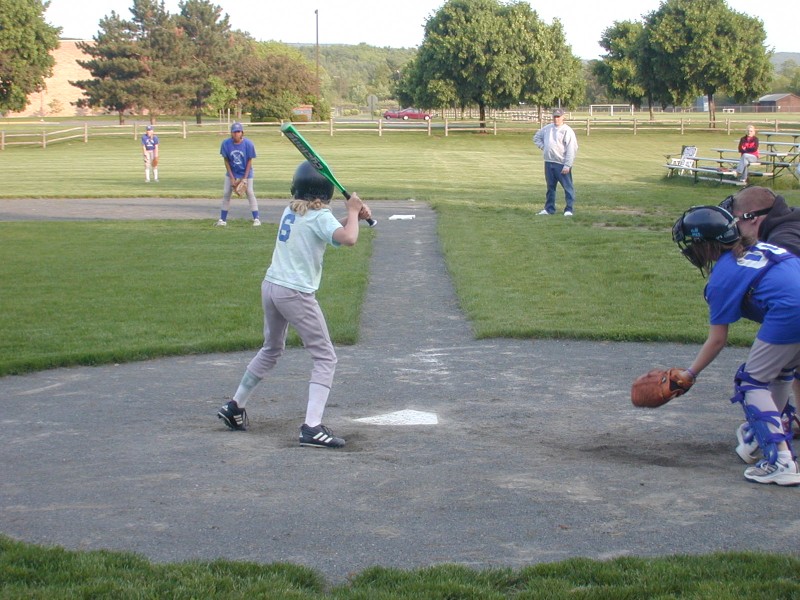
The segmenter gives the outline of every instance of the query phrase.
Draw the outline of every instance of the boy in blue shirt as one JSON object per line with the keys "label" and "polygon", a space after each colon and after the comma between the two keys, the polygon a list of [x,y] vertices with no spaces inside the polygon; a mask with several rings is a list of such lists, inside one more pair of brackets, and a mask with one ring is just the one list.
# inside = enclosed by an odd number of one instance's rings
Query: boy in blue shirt
{"label": "boy in blue shirt", "polygon": [[747,359],[735,376],[735,396],[730,400],[742,404],[750,433],[765,457],[745,470],[744,477],[751,482],[789,486],[800,485],[800,473],[791,444],[792,432],[784,430],[781,417],[788,404],[793,374],[800,366],[800,259],[782,248],[762,242],[747,246],[742,241],[735,217],[720,206],[698,206],[687,210],[673,226],[673,239],[679,246],[684,256],[708,278],[704,294],[709,310],[709,333],[696,358],[683,374],[695,378],[713,361],[726,345],[729,325],[743,318],[762,323]]}
{"label": "boy in blue shirt", "polygon": [[222,206],[219,220],[215,222],[217,226],[226,226],[232,193],[242,181],[246,181],[246,193],[253,218],[253,226],[260,226],[259,211],[253,185],[254,177],[252,162],[256,157],[255,147],[252,141],[244,137],[243,127],[241,123],[235,122],[231,127],[231,136],[221,143],[220,153],[223,158],[226,170],[223,192]]}
{"label": "boy in blue shirt", "polygon": [[158,166],[159,144],[159,138],[154,133],[153,125],[147,125],[145,134],[141,137],[143,156],[144,154],[145,174],[145,180],[148,184],[151,181],[150,172],[152,168],[154,181],[158,183]]}

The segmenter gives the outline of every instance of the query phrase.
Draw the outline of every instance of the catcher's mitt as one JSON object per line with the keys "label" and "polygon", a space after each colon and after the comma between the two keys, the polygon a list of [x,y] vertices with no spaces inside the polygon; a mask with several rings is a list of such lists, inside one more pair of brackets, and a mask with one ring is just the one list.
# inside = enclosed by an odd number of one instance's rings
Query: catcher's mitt
{"label": "catcher's mitt", "polygon": [[242,179],[235,185],[234,190],[237,195],[241,197],[247,194],[247,179]]}
{"label": "catcher's mitt", "polygon": [[694,383],[694,379],[687,379],[681,376],[682,370],[675,368],[665,369],[655,369],[638,377],[633,383],[631,389],[631,400],[634,406],[656,408],[687,392]]}
{"label": "catcher's mitt", "polygon": [[154,157],[152,160],[152,167],[155,168],[158,166],[159,159],[157,158],[159,157]]}

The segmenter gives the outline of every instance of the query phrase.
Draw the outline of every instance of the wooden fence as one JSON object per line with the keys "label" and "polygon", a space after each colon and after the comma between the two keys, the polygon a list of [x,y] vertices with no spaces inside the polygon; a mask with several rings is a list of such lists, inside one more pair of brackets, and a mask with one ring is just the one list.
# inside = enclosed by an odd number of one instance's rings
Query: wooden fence
{"label": "wooden fence", "polygon": [[[332,136],[345,133],[365,132],[379,135],[401,133],[442,134],[446,137],[461,132],[481,132],[493,135],[503,132],[533,133],[547,123],[548,119],[534,121],[512,118],[488,118],[483,127],[477,118],[458,119],[438,118],[428,121],[389,122],[379,119],[350,119],[342,118],[319,122],[299,122],[295,124],[299,130],[324,132]],[[11,122],[0,124],[0,150],[18,146],[37,146],[45,149],[49,145],[77,139],[89,144],[93,139],[115,136],[137,139],[144,133],[147,123],[116,125],[85,123],[66,128],[56,123]],[[745,122],[728,118],[717,120],[716,127],[710,127],[706,116],[663,119],[608,117],[587,117],[568,114],[566,121],[572,128],[588,136],[604,131],[629,132],[633,135],[646,131],[678,132],[684,134],[701,131],[716,132],[726,135],[743,130]],[[228,136],[230,123],[222,121],[197,125],[182,121],[173,123],[164,122],[156,125],[156,133],[159,137],[207,135]],[[800,131],[800,114],[794,121],[774,119],[746,122],[755,125],[758,131]],[[274,130],[278,136],[281,123],[248,123],[244,124],[248,130]]]}

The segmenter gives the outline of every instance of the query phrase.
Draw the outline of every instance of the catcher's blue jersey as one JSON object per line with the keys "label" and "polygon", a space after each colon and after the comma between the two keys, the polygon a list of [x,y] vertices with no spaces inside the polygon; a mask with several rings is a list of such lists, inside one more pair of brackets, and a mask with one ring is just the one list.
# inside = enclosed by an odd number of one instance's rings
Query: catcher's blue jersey
{"label": "catcher's blue jersey", "polygon": [[[236,144],[230,137],[222,142],[220,150],[220,154],[228,160],[235,178],[240,179],[244,177],[248,161],[257,157],[255,147],[252,141],[247,138],[243,138],[240,144]],[[248,174],[248,178],[253,178],[255,169],[251,168]]]}
{"label": "catcher's blue jersey", "polygon": [[[800,260],[781,248],[764,243],[760,243],[747,249],[744,255],[737,260],[732,253],[727,252],[721,256],[711,272],[705,291],[705,298],[709,308],[709,320],[712,325],[729,324],[751,316],[743,313],[743,300],[753,286],[752,299],[763,310],[763,323],[757,335],[758,339],[771,344],[781,344],[800,343]],[[759,279],[762,269],[770,269]]]}

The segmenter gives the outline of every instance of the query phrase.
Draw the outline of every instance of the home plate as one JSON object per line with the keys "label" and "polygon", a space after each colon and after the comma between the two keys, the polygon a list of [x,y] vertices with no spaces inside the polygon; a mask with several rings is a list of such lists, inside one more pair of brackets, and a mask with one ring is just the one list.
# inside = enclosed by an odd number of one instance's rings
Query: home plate
{"label": "home plate", "polygon": [[438,419],[436,413],[418,411],[414,410],[402,410],[400,411],[369,417],[354,419],[355,421],[364,423],[380,425],[433,425],[438,424]]}

